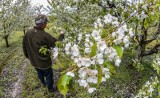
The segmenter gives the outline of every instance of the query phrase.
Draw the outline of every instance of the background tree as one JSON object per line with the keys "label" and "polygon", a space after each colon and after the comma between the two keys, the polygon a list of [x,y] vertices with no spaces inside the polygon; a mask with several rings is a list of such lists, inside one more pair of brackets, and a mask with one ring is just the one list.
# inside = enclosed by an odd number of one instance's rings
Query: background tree
{"label": "background tree", "polygon": [[19,20],[19,18],[20,12],[21,14],[24,8],[25,6],[26,8],[26,3],[28,3],[28,1],[26,0],[18,0],[14,2],[13,0],[2,0],[1,3],[1,13],[0,11],[1,15],[1,27],[0,29],[1,31],[0,35],[1,33],[0,37],[1,37],[5,40],[6,44],[6,47],[9,47],[9,44],[8,39],[11,33],[15,30]]}
{"label": "background tree", "polygon": [[17,23],[17,27],[16,25],[17,30],[22,30],[24,34],[25,34],[25,33],[28,28],[33,26],[34,24],[34,18],[36,14],[33,8],[33,6],[32,6],[30,1],[26,0],[24,0],[20,1],[24,3],[22,5],[24,6],[21,6],[21,11],[19,13],[19,17],[18,15],[19,19]]}

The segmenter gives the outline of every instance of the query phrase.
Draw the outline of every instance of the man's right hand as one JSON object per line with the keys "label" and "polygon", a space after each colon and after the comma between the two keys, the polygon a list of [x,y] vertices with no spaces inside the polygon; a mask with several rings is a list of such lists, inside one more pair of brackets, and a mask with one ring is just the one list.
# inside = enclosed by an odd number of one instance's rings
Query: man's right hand
{"label": "man's right hand", "polygon": [[61,29],[60,34],[64,34],[65,33],[63,29]]}

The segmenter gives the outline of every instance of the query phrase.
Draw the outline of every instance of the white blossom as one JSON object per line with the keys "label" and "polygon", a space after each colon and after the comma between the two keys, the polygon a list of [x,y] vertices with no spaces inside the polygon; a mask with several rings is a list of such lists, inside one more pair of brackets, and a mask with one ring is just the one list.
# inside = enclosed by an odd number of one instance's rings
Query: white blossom
{"label": "white blossom", "polygon": [[88,91],[89,93],[93,93],[96,89],[97,88],[89,88]]}
{"label": "white blossom", "polygon": [[91,60],[88,58],[86,58],[85,61],[86,65],[85,63],[85,66],[88,67],[91,65]]}
{"label": "white blossom", "polygon": [[115,32],[118,34],[118,39],[122,39],[125,35],[124,34],[125,31],[122,27],[118,29],[119,30]]}
{"label": "white blossom", "polygon": [[85,87],[87,87],[88,83],[87,84],[86,80],[78,80],[79,85]]}
{"label": "white blossom", "polygon": [[122,28],[124,31],[128,31],[127,26],[125,23],[122,27]]}
{"label": "white blossom", "polygon": [[148,17],[144,12],[143,10],[141,13],[141,19],[143,19],[147,17]]}
{"label": "white blossom", "polygon": [[155,91],[154,90],[151,86],[148,91],[151,92]]}
{"label": "white blossom", "polygon": [[55,47],[52,49],[53,55],[53,59],[55,59],[58,55],[58,49],[59,48]]}
{"label": "white blossom", "polygon": [[88,77],[87,82],[96,84],[97,82],[98,84],[98,78],[96,77]]}
{"label": "white blossom", "polygon": [[113,21],[112,24],[113,25],[117,27],[118,25],[119,27],[119,22],[117,21]]}
{"label": "white blossom", "polygon": [[70,50],[69,50],[71,46],[71,43],[67,43],[65,47],[66,54],[70,54]]}
{"label": "white blossom", "polygon": [[109,72],[109,69],[107,68],[103,68],[102,71],[103,73],[108,72]]}
{"label": "white blossom", "polygon": [[96,62],[94,58],[91,62],[91,64],[95,65],[96,63]]}
{"label": "white blossom", "polygon": [[84,79],[87,73],[84,71],[80,72],[79,73],[79,77],[83,79]]}
{"label": "white blossom", "polygon": [[124,47],[126,48],[130,47],[129,46],[128,42],[127,45],[126,43]]}
{"label": "white blossom", "polygon": [[82,66],[81,62],[77,62],[77,66],[80,67]]}
{"label": "white blossom", "polygon": [[73,47],[71,47],[71,49],[73,56],[78,56],[79,54],[79,50],[77,45],[73,45]]}
{"label": "white blossom", "polygon": [[95,21],[94,26],[94,28],[97,29],[98,27],[98,25]]}
{"label": "white blossom", "polygon": [[89,37],[86,37],[85,40],[86,42],[90,42]]}
{"label": "white blossom", "polygon": [[67,75],[73,77],[76,75],[72,72],[67,72],[66,76]]}
{"label": "white blossom", "polygon": [[91,49],[89,48],[85,48],[85,53],[90,53],[91,51]]}
{"label": "white blossom", "polygon": [[93,43],[91,42],[89,42],[91,48],[93,45]]}
{"label": "white blossom", "polygon": [[91,46],[87,43],[85,43],[85,47],[87,47],[87,48]]}
{"label": "white blossom", "polygon": [[91,65],[91,60],[88,58],[82,58],[81,62],[83,66],[88,67]]}
{"label": "white blossom", "polygon": [[92,73],[95,75],[99,74],[98,73],[98,71],[96,70],[92,70]]}
{"label": "white blossom", "polygon": [[112,32],[112,37],[115,38],[116,34],[115,32]]}
{"label": "white blossom", "polygon": [[97,41],[101,40],[101,36],[100,35],[93,38],[96,40]]}
{"label": "white blossom", "polygon": [[133,37],[134,35],[132,27],[131,29],[130,27],[129,32],[130,37]]}
{"label": "white blossom", "polygon": [[116,59],[115,64],[117,66],[119,66],[121,62],[121,59]]}
{"label": "white blossom", "polygon": [[78,36],[78,41],[81,41],[82,37],[82,33],[79,33]]}
{"label": "white blossom", "polygon": [[101,23],[101,19],[99,17],[97,20],[97,23]]}
{"label": "white blossom", "polygon": [[105,78],[107,79],[111,77],[110,76],[109,74],[105,74]]}
{"label": "white blossom", "polygon": [[98,59],[98,64],[103,64],[104,63],[104,59]]}
{"label": "white blossom", "polygon": [[106,80],[106,78],[104,77],[102,77],[102,82],[105,82]]}
{"label": "white blossom", "polygon": [[106,47],[107,49],[107,46],[105,42],[103,41],[101,41],[98,43],[100,51],[104,51],[105,49]]}
{"label": "white blossom", "polygon": [[129,43],[129,36],[125,36],[123,39],[123,43],[125,44]]}
{"label": "white blossom", "polygon": [[97,54],[97,58],[99,59],[103,58],[103,54],[102,53],[98,53],[100,54]]}
{"label": "white blossom", "polygon": [[104,16],[104,22],[107,23],[111,23],[112,21],[112,15],[108,14]]}
{"label": "white blossom", "polygon": [[79,62],[79,59],[78,58],[74,58],[74,62],[77,63]]}
{"label": "white blossom", "polygon": [[122,39],[116,39],[113,41],[116,45],[121,43],[122,41]]}
{"label": "white blossom", "polygon": [[99,31],[95,30],[94,29],[91,35],[94,37],[99,36]]}
{"label": "white blossom", "polygon": [[108,47],[104,50],[104,54],[108,55],[109,53],[109,48]]}

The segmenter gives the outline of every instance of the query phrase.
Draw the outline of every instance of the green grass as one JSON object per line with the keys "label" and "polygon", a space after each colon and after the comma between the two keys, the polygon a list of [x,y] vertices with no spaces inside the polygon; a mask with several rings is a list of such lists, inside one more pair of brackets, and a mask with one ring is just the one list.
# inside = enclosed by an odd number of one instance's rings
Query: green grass
{"label": "green grass", "polygon": [[[9,98],[9,95],[11,94],[7,93],[12,85],[13,82],[17,79],[15,75],[16,75],[16,70],[19,70],[17,69],[21,67],[19,66],[24,59],[24,56],[23,55],[21,46],[23,34],[22,32],[16,32],[12,34],[11,34],[8,39],[9,39],[9,45],[11,46],[7,47],[6,48],[5,43],[4,39],[1,40],[0,47],[0,74],[1,72],[0,76],[1,80],[0,78],[0,97],[3,98],[6,94]],[[4,70],[4,71],[2,74],[1,71]]]}
{"label": "green grass", "polygon": [[5,62],[7,62],[8,58],[13,55],[11,54],[15,52],[14,51],[18,48],[21,48],[22,44],[21,46],[22,40],[22,38],[24,34],[21,32],[16,32],[12,34],[11,34],[8,39],[9,41],[9,45],[11,46],[7,47],[6,48],[5,43],[4,39],[1,40],[0,47],[0,73],[3,67]]}
{"label": "green grass", "polygon": [[24,60],[24,56],[23,55],[22,50],[21,48],[17,48],[17,52],[16,50],[12,55],[12,56],[9,57],[3,66],[3,70],[1,74],[0,75],[0,88],[1,86],[0,90],[1,94],[0,92],[0,98],[6,98],[4,97],[9,98],[11,97],[10,92],[12,92],[13,85],[17,80],[17,74],[18,76],[20,69],[24,66],[20,66],[23,60]]}
{"label": "green grass", "polygon": [[8,39],[9,41],[9,45],[11,45],[7,48],[5,45],[5,43],[4,39],[1,41],[0,46],[0,61],[3,61],[1,60],[5,58],[3,57],[8,55],[6,54],[8,54],[17,47],[21,47],[22,39],[22,38],[24,34],[21,32],[16,32],[12,34],[11,34]]}

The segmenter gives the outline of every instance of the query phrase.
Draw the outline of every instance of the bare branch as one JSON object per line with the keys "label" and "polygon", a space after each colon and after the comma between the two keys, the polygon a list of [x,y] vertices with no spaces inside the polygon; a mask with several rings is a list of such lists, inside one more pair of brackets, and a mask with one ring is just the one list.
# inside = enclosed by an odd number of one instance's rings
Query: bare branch
{"label": "bare branch", "polygon": [[145,41],[146,45],[147,44],[157,39],[157,38],[160,33],[160,24],[159,22],[158,29],[155,33],[152,39],[148,40]]}
{"label": "bare branch", "polygon": [[156,44],[150,51],[146,51],[141,55],[144,56],[151,55],[155,53],[158,53],[160,50],[160,43]]}
{"label": "bare branch", "polygon": [[139,36],[137,34],[135,37],[138,43],[140,43]]}

